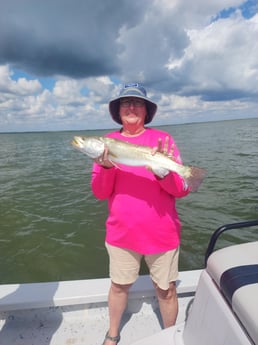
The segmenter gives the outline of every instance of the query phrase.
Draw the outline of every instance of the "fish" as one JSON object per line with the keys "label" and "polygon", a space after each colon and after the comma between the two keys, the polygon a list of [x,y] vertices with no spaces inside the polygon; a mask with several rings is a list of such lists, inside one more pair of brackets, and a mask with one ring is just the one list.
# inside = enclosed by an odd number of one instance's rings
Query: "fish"
{"label": "fish", "polygon": [[83,136],[75,136],[72,141],[73,148],[74,147],[91,158],[94,159],[100,157],[104,152],[106,146],[108,149],[108,160],[116,166],[120,164],[131,166],[144,166],[151,169],[160,168],[164,168],[181,176],[186,182],[190,188],[191,191],[196,192],[199,188],[207,173],[205,169],[193,166],[188,166],[179,164],[163,153],[159,152],[153,153],[153,148],[147,146],[137,145],[109,137],[95,136],[81,137]]}

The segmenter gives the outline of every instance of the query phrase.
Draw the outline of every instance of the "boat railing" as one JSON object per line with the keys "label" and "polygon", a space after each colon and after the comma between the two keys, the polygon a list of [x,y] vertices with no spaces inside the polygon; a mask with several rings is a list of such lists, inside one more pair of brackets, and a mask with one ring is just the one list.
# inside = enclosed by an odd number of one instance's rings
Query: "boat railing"
{"label": "boat railing", "polygon": [[258,220],[251,220],[253,221],[249,221],[234,223],[224,225],[218,228],[212,235],[207,248],[205,256],[205,268],[207,265],[207,260],[214,250],[216,243],[220,235],[226,231],[236,229],[250,227],[258,226]]}

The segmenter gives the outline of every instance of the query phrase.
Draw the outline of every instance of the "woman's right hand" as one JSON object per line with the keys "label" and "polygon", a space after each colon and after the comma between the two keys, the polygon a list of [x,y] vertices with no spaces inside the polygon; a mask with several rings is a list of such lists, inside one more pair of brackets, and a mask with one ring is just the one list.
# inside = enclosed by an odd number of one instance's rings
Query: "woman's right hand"
{"label": "woman's right hand", "polygon": [[110,168],[114,166],[114,165],[108,158],[108,149],[109,148],[105,147],[103,154],[94,160],[95,162],[96,163],[106,168]]}

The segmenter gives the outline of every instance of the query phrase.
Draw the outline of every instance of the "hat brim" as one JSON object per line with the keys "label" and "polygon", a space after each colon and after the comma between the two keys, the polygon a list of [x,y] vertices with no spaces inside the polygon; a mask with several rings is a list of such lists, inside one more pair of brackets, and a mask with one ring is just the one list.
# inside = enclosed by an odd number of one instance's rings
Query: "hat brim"
{"label": "hat brim", "polygon": [[128,94],[126,95],[120,96],[110,101],[109,106],[109,111],[114,121],[118,123],[118,124],[122,124],[119,113],[120,105],[120,99],[125,98],[131,97],[138,98],[145,100],[147,110],[147,114],[145,118],[145,122],[143,123],[147,124],[151,122],[157,110],[157,105],[146,97],[141,96],[133,94],[132,95]]}

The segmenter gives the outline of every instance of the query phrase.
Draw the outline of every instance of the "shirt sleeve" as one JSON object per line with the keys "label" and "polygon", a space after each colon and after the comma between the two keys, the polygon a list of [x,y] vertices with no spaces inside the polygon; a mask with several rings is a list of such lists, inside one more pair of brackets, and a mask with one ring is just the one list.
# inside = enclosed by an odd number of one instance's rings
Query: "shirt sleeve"
{"label": "shirt sleeve", "polygon": [[189,194],[190,190],[190,189],[186,182],[181,176],[176,173],[171,172],[166,176],[162,179],[157,178],[161,187],[168,193],[174,196],[174,197],[181,198]]}
{"label": "shirt sleeve", "polygon": [[106,199],[112,194],[113,190],[116,172],[116,168],[115,167],[109,168],[105,168],[95,163],[93,165],[91,184],[92,191],[96,198],[103,200]]}

